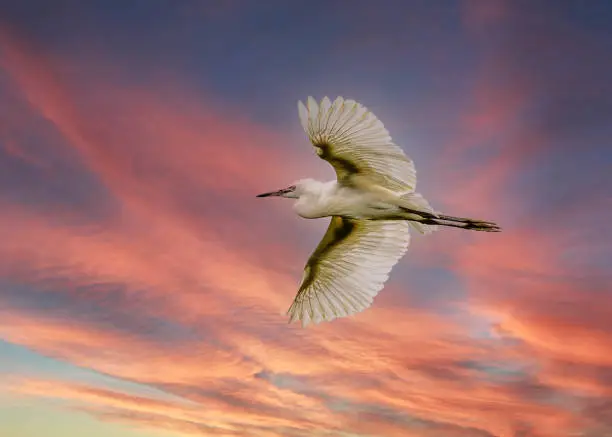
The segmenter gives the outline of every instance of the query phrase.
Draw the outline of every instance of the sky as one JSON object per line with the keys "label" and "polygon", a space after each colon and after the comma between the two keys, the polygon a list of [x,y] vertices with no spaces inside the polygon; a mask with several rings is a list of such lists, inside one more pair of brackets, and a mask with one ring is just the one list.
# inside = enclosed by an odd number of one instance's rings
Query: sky
{"label": "sky", "polygon": [[[203,436],[226,437],[612,437],[612,154],[612,5],[606,1],[477,0],[293,1],[32,0],[0,1],[0,436],[4,437],[160,437]],[[333,168],[316,156],[297,119],[297,101],[308,97],[353,98],[373,110],[417,166],[418,189],[440,212],[497,221],[504,230],[496,235],[445,228],[429,236],[417,235],[371,308],[357,315],[305,328],[288,322],[285,313],[294,298],[305,262],[327,227],[327,219],[305,220],[293,214],[290,200],[255,199],[257,193],[282,188],[301,178],[334,179]]]}

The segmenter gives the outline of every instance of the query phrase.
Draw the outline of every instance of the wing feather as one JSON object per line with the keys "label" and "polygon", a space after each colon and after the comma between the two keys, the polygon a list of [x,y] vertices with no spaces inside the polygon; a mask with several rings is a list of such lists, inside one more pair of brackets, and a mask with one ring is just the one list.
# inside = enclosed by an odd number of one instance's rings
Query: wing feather
{"label": "wing feather", "polygon": [[334,216],[331,220],[325,235],[309,259],[305,267],[303,279],[298,292],[288,311],[290,322],[301,320],[303,327],[312,322],[328,321],[359,312],[370,306],[374,298],[383,287],[392,268],[406,252],[410,239],[408,222],[399,221],[369,221],[355,220]]}
{"label": "wing feather", "polygon": [[357,175],[368,178],[380,185],[396,192],[413,192],[416,187],[416,172],[413,161],[394,142],[381,121],[364,106],[353,100],[346,100],[341,97],[336,98],[333,102],[327,97],[323,98],[319,105],[312,96],[307,98],[306,105],[298,101],[298,112],[301,123],[311,142],[315,147],[319,156],[329,162],[335,168],[339,182],[350,184],[353,176]]}

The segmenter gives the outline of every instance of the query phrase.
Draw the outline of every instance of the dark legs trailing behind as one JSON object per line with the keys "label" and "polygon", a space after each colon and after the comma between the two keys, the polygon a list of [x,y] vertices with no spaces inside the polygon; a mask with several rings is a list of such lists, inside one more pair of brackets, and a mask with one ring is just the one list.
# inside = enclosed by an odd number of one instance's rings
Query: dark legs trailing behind
{"label": "dark legs trailing behind", "polygon": [[489,232],[498,232],[502,229],[495,223],[486,221],[437,214],[400,207],[403,211],[421,217],[411,217],[409,220],[429,225],[436,225],[453,227],[471,230]]}

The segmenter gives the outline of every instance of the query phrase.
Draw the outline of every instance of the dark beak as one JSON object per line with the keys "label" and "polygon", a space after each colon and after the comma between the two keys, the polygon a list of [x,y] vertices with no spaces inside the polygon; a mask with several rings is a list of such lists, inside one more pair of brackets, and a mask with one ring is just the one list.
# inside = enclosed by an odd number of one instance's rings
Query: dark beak
{"label": "dark beak", "polygon": [[255,196],[258,197],[265,197],[278,196],[282,196],[287,193],[293,192],[294,191],[296,187],[295,186],[292,186],[279,190],[271,192],[263,193]]}
{"label": "dark beak", "polygon": [[264,193],[256,195],[256,197],[266,197],[275,196],[279,196],[283,194],[284,190],[278,190],[280,191],[276,191]]}
{"label": "dark beak", "polygon": [[265,193],[259,194],[256,196],[254,197],[265,197],[276,196],[280,196],[282,193],[282,191],[270,191],[269,193]]}

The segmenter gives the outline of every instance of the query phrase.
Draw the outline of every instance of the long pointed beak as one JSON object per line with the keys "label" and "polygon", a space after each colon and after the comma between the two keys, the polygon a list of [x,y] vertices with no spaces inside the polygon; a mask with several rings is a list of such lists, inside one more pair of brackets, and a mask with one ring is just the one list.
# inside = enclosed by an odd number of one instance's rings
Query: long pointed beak
{"label": "long pointed beak", "polygon": [[279,190],[277,191],[269,192],[256,195],[256,197],[264,197],[277,196],[281,196],[284,192],[284,190]]}
{"label": "long pointed beak", "polygon": [[275,191],[264,193],[255,196],[258,197],[268,197],[272,196],[287,197],[286,194],[294,192],[296,188],[294,185],[292,186]]}

